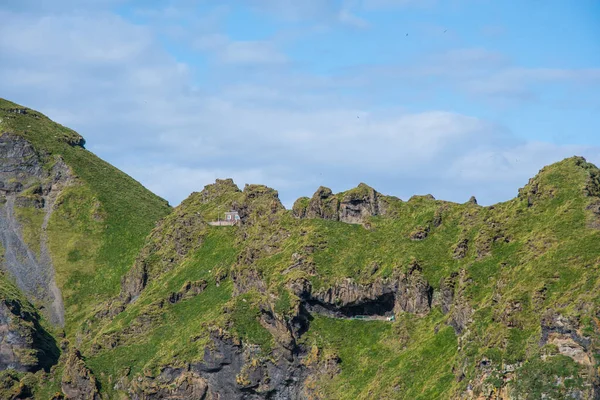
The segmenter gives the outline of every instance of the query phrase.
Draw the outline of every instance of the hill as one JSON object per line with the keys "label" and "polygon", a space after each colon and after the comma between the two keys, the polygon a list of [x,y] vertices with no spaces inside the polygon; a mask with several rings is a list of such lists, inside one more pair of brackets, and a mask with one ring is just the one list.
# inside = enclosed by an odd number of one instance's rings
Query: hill
{"label": "hill", "polygon": [[[246,185],[241,191],[232,180],[217,180],[172,209],[129,178],[83,149],[82,137],[31,110],[15,114],[16,105],[3,102],[0,126],[3,154],[4,231],[18,225],[22,230],[3,236],[6,291],[29,313],[16,320],[28,325],[35,356],[46,362],[4,374],[7,389],[28,388],[34,398],[48,398],[60,391],[69,398],[196,399],[524,399],[599,398],[598,354],[600,334],[600,170],[577,156],[543,168],[512,200],[485,208],[472,199],[464,205],[437,200],[430,196],[414,196],[407,201],[381,194],[366,184],[340,194],[321,186],[311,198],[300,198],[291,210],[284,209],[275,190],[261,185]],[[230,209],[238,212],[241,222],[232,226],[210,225]],[[39,277],[41,292],[19,283],[21,270]],[[53,296],[52,278],[64,301],[64,333]],[[19,251],[34,260],[25,262]]]}
{"label": "hill", "polygon": [[[120,281],[140,250],[144,239],[158,220],[170,212],[168,204],[150,192],[130,177],[95,156],[84,148],[85,141],[79,134],[52,121],[42,114],[0,98],[0,239],[3,269],[5,273],[0,279],[0,293],[11,312],[5,312],[11,320],[27,311],[29,316],[25,320],[34,319],[46,327],[44,331],[57,340],[78,330],[83,319],[100,303],[109,299],[117,293]],[[40,366],[35,364],[23,369],[35,371]],[[42,359],[39,365],[47,365]],[[12,357],[12,350],[6,357]]]}

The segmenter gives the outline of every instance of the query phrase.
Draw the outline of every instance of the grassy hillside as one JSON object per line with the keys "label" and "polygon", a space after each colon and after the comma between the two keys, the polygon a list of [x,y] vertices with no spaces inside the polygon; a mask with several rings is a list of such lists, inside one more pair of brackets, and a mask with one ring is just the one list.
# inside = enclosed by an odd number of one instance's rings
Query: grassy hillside
{"label": "grassy hillside", "polygon": [[[0,98],[0,133],[6,132],[22,136],[32,144],[37,152],[46,160],[46,168],[50,168],[56,160],[55,156],[60,156],[70,168],[75,177],[74,182],[60,194],[47,228],[48,244],[56,271],[57,282],[63,294],[66,312],[66,330],[72,333],[84,316],[100,303],[115,295],[118,291],[120,279],[133,262],[143,243],[144,238],[154,226],[156,222],[170,211],[168,204],[162,199],[151,193],[136,181],[80,146],[83,139],[75,132],[52,121],[38,112],[26,109],[26,114],[17,113],[13,110],[25,108]],[[24,207],[18,211],[25,235],[34,250],[39,247],[40,228],[43,221],[40,210],[30,207]]]}
{"label": "grassy hillside", "polygon": [[[81,136],[34,111],[15,112],[20,106],[0,100],[0,131],[19,135],[32,143],[49,171],[62,159],[74,174],[54,200],[51,218],[39,205],[37,183],[28,182],[15,209],[24,239],[32,253],[41,257],[47,244],[65,304],[66,336],[53,338],[66,349],[76,346],[84,355],[63,355],[53,371],[36,373],[35,398],[48,398],[60,390],[72,389],[72,375],[82,376],[107,399],[144,398],[209,398],[216,393],[229,398],[416,399],[530,399],[595,398],[600,395],[600,170],[577,156],[544,168],[512,200],[485,208],[471,201],[461,205],[418,195],[406,201],[379,194],[364,184],[339,195],[320,187],[312,198],[299,199],[292,210],[284,210],[276,191],[261,185],[248,185],[240,191],[231,180],[220,180],[195,193],[174,210],[135,181],[83,149]],[[208,224],[230,209],[238,211],[242,221],[240,225],[219,227]],[[26,301],[7,277],[0,277],[0,290]],[[11,391],[31,375],[0,376]]]}
{"label": "grassy hillside", "polygon": [[[278,339],[259,318],[264,307],[271,307],[280,317],[290,321],[301,300],[290,290],[290,284],[306,278],[315,290],[327,289],[347,278],[364,286],[383,281],[417,266],[433,289],[432,309],[425,316],[399,312],[395,321],[339,319],[313,313],[308,330],[298,338],[298,345],[313,352],[321,360],[332,356],[340,360],[340,372],[332,376],[310,378],[314,394],[333,399],[384,398],[415,399],[454,398],[463,393],[511,393],[512,398],[539,398],[542,392],[560,399],[576,390],[589,394],[594,383],[598,334],[599,277],[600,257],[598,215],[594,213],[598,190],[598,168],[577,157],[544,168],[513,200],[490,207],[437,201],[427,196],[417,196],[405,202],[390,197],[386,214],[369,218],[361,225],[327,220],[294,218],[291,212],[272,206],[273,196],[255,193],[252,187],[240,192],[228,185],[212,185],[179,206],[176,215],[201,215],[202,224],[216,218],[215,210],[233,207],[249,215],[242,227],[204,227],[187,233],[202,245],[174,267],[169,267],[161,274],[161,263],[153,264],[152,279],[137,301],[101,330],[87,338],[92,369],[105,379],[116,374],[115,365],[132,365],[131,376],[166,365],[182,365],[201,361],[210,326],[219,326],[240,339],[242,343],[260,345],[267,360]],[[552,311],[578,323],[576,329],[586,341],[590,363],[579,363],[566,355],[560,344],[543,343],[543,317]],[[192,299],[156,311],[156,304],[186,280],[206,279],[208,289]],[[178,243],[191,239],[162,233],[148,242],[172,243],[157,253],[149,252],[150,260],[168,259]],[[454,303],[443,313],[442,285],[454,278]],[[154,315],[157,319],[128,336],[126,328],[140,315]],[[173,215],[163,230],[176,231],[179,222]],[[216,287],[215,273],[229,278]],[[303,260],[300,268],[291,267],[298,258]],[[142,348],[155,350],[141,355]]]}

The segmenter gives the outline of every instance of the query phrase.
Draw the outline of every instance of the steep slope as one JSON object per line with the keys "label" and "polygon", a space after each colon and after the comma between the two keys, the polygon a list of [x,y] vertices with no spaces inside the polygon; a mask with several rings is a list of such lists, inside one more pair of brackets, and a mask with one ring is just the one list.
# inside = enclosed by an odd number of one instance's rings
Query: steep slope
{"label": "steep slope", "polygon": [[[36,340],[26,339],[46,335],[55,343],[53,352],[48,351],[29,367],[16,369],[31,371],[57,363],[59,352],[54,337],[66,335],[66,342],[76,343],[74,332],[78,331],[86,315],[93,315],[98,305],[117,294],[122,277],[132,263],[143,244],[143,240],[158,220],[171,212],[168,204],[142,187],[139,183],[84,149],[85,142],[79,134],[52,121],[40,113],[0,98],[0,241],[2,252],[2,270],[6,272],[0,276],[0,287],[10,287],[13,299],[19,291],[18,302],[7,300],[1,312],[0,332],[8,332],[3,336],[6,343],[12,342],[16,325],[31,326],[29,334],[22,327],[24,347],[42,354]],[[13,368],[7,362],[12,356],[0,349],[0,369]]]}
{"label": "steep slope", "polygon": [[[291,398],[360,399],[383,398],[414,399],[451,398],[597,398],[600,394],[598,371],[600,232],[599,170],[576,156],[545,168],[520,191],[516,199],[489,207],[477,206],[475,199],[461,205],[437,200],[430,196],[415,196],[406,202],[380,194],[365,185],[339,195],[320,187],[313,197],[300,199],[291,211],[284,210],[274,190],[253,184],[240,191],[231,180],[219,181],[192,195],[156,227],[123,283],[120,294],[88,324],[96,328],[81,336],[90,367],[98,374],[109,397],[154,398]],[[215,227],[207,224],[227,209],[237,210],[242,218],[241,226]]]}
{"label": "steep slope", "polygon": [[15,278],[18,286],[35,302],[50,310],[49,315],[56,324],[63,325],[61,297],[57,290],[57,284],[64,297],[68,329],[96,304],[114,294],[122,276],[137,254],[144,238],[158,220],[170,211],[165,201],[152,194],[135,181],[83,148],[85,141],[75,132],[51,121],[42,114],[0,99],[0,156],[3,162],[0,174],[4,204],[0,221],[0,231],[6,254],[6,266]]}

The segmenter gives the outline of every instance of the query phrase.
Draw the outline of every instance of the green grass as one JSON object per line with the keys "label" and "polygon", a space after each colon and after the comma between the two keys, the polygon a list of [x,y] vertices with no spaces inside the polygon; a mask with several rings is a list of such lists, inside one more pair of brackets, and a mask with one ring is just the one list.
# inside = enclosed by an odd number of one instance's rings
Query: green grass
{"label": "green grass", "polygon": [[[121,332],[135,321],[140,315],[155,315],[159,322],[150,325],[142,331],[124,339],[124,344],[113,349],[101,350],[98,354],[88,357],[88,364],[106,388],[111,387],[108,377],[120,376],[124,366],[131,367],[131,376],[168,364],[182,364],[189,362],[202,360],[203,350],[208,343],[208,333],[212,326],[217,326],[225,317],[221,309],[231,300],[232,284],[227,280],[217,286],[214,277],[215,272],[222,267],[228,268],[235,262],[237,251],[232,230],[215,228],[210,230],[201,249],[187,258],[181,265],[152,282],[138,299],[97,334],[96,339],[101,341],[103,337]],[[205,291],[193,298],[174,304],[167,303],[160,310],[155,307],[156,301],[168,298],[169,294],[179,290],[185,282],[205,279],[209,284]]]}
{"label": "green grass", "polygon": [[[512,393],[515,398],[521,400],[532,400],[542,398],[542,394],[546,394],[547,398],[558,399],[567,399],[573,397],[568,394],[569,389],[578,388],[582,388],[584,384],[584,380],[580,374],[580,368],[574,361],[567,357],[561,355],[552,357],[545,361],[535,359],[526,363],[515,380],[512,386]],[[564,384],[559,386],[556,385],[556,379],[564,379]]]}
{"label": "green grass", "polygon": [[[366,227],[319,219],[296,219],[278,203],[276,192],[261,185],[250,185],[242,192],[231,182],[220,182],[192,195],[171,213],[165,202],[144,189],[141,185],[82,148],[69,146],[78,134],[41,116],[16,116],[0,111],[0,130],[14,132],[30,140],[38,150],[63,157],[79,180],[61,194],[48,228],[49,244],[67,311],[67,337],[73,339],[77,332],[88,363],[109,398],[121,395],[112,388],[126,366],[131,367],[131,377],[168,365],[199,361],[209,341],[208,332],[215,327],[226,329],[243,343],[259,345],[267,357],[276,344],[272,335],[259,323],[260,307],[269,306],[281,317],[291,316],[299,300],[287,290],[287,284],[298,278],[309,278],[315,290],[330,287],[346,277],[363,284],[390,278],[417,262],[430,285],[438,290],[440,281],[460,272],[456,295],[473,309],[472,320],[460,341],[437,303],[427,316],[399,315],[397,322],[342,320],[313,316],[309,331],[300,339],[320,361],[337,354],[342,372],[331,379],[325,375],[315,383],[317,392],[334,399],[431,399],[456,397],[483,374],[477,365],[485,356],[497,373],[488,377],[491,384],[501,386],[500,366],[524,363],[511,389],[518,398],[539,398],[543,392],[563,397],[567,386],[581,387],[582,369],[569,359],[554,355],[542,362],[539,354],[540,318],[544,310],[553,309],[586,322],[586,334],[597,339],[593,309],[599,305],[600,232],[588,225],[595,217],[586,208],[600,192],[599,172],[575,157],[545,168],[523,188],[515,199],[489,207],[438,201],[426,196],[415,196],[406,202],[390,197],[382,198],[388,215],[370,218]],[[99,307],[118,294],[121,279],[137,258],[148,266],[149,284],[127,309],[110,321],[90,318]],[[264,280],[265,294],[255,290],[232,298],[233,284],[228,274],[253,271]],[[36,250],[41,214],[32,208],[18,209],[26,241]],[[187,282],[207,280],[207,289],[198,296],[172,304],[164,301]],[[239,205],[247,221],[243,227],[212,228],[206,224]],[[331,197],[328,204],[371,196],[366,184]],[[455,247],[466,240],[467,250],[463,258],[455,257]],[[297,213],[307,208],[311,200],[303,197],[294,205]],[[425,240],[411,240],[413,232],[427,230]],[[557,376],[565,378],[562,386],[553,385]],[[0,100],[0,109],[16,106]],[[115,348],[106,345],[112,338],[119,342]],[[457,380],[458,370],[465,372],[464,380]],[[305,264],[291,268],[301,258]],[[166,216],[155,230],[155,222]],[[4,291],[15,291],[9,284]]]}
{"label": "green grass", "polygon": [[339,320],[323,317],[315,317],[305,340],[318,346],[332,351],[340,357],[342,372],[331,381],[325,378],[321,381],[326,398],[349,399],[391,398],[424,399],[441,398],[442,394],[447,394],[454,378],[451,370],[452,360],[456,352],[456,338],[451,328],[445,327],[434,334],[434,325],[440,321],[440,314],[436,313],[422,320],[414,321],[409,329],[408,344],[400,340],[396,330],[408,321],[401,320],[394,324],[378,321]]}
{"label": "green grass", "polygon": [[15,207],[15,211],[16,217],[22,229],[23,239],[27,245],[34,253],[38,258],[40,255],[40,250],[41,244],[40,240],[42,232],[42,226],[45,213],[43,210],[30,207]]}
{"label": "green grass", "polygon": [[[63,192],[48,227],[50,249],[55,265],[59,287],[64,292],[67,309],[67,332],[74,333],[83,316],[92,312],[94,307],[118,293],[120,279],[131,265],[156,221],[171,211],[166,202],[153,194],[133,179],[81,147],[71,145],[67,142],[79,139],[77,133],[54,122],[41,114],[31,110],[27,115],[8,113],[5,109],[22,107],[0,98],[0,131],[14,133],[30,141],[38,152],[47,154],[47,169],[55,162],[54,156],[61,156],[81,183]],[[36,227],[41,226],[39,212],[27,209],[20,209],[20,217],[24,224],[24,231],[27,241],[32,243],[34,249],[40,249],[35,243],[38,232]]]}
{"label": "green grass", "polygon": [[[89,364],[108,388],[122,365],[132,365],[133,374],[171,363],[199,360],[208,341],[209,326],[226,327],[244,343],[258,344],[267,356],[276,342],[259,321],[259,305],[270,304],[279,315],[288,315],[298,300],[284,287],[291,280],[303,276],[311,280],[315,288],[326,287],[348,276],[364,284],[393,276],[394,271],[403,270],[416,261],[422,267],[424,276],[434,288],[453,272],[465,271],[464,299],[474,308],[468,339],[459,350],[457,337],[438,307],[422,318],[405,314],[396,322],[339,320],[315,316],[301,341],[309,347],[318,347],[321,355],[337,354],[341,360],[341,373],[330,380],[326,378],[316,382],[318,390],[325,398],[348,399],[390,398],[407,399],[449,398],[465,390],[468,381],[478,376],[477,362],[486,356],[497,366],[522,362],[538,365],[535,349],[539,340],[540,309],[576,303],[578,299],[593,300],[597,272],[593,268],[583,269],[582,265],[598,265],[600,253],[597,248],[598,232],[587,227],[588,215],[585,208],[589,200],[581,195],[585,174],[573,181],[566,178],[581,173],[570,160],[536,177],[540,193],[530,208],[523,199],[517,199],[488,208],[467,204],[454,204],[417,196],[408,202],[390,202],[391,217],[370,218],[370,228],[324,220],[297,220],[287,211],[268,212],[268,195],[252,210],[251,223],[243,228],[209,228],[201,225],[178,232],[179,225],[197,213],[203,221],[214,219],[222,206],[244,200],[245,194],[231,188],[209,187],[206,194],[195,194],[173,213],[147,244],[161,253],[147,253],[148,260],[169,258],[178,244],[172,237],[196,238],[201,245],[169,270],[154,269],[152,280],[139,299],[107,326],[96,333],[95,339],[121,332],[143,315],[156,312],[155,304],[188,281],[204,279],[210,283],[208,289],[198,297],[160,310],[154,323],[142,333],[111,350],[103,350],[89,358]],[[214,276],[232,269],[257,269],[275,298],[253,291],[232,299],[230,281],[214,287]],[[304,254],[306,261],[314,265],[316,275],[312,276],[303,268],[287,273],[295,254]],[[465,258],[455,260],[452,248],[463,239],[469,240]],[[414,241],[410,237],[414,229],[430,226],[426,240]],[[543,287],[546,295],[539,305],[531,293]],[[457,381],[453,368],[463,366],[466,376],[461,382]],[[238,254],[255,254],[249,265],[238,261]],[[509,315],[503,312],[518,303],[521,310]],[[442,224],[434,227],[432,221],[441,216]],[[220,312],[225,305],[230,310],[226,317]],[[314,247],[314,252],[304,253],[305,247]]]}

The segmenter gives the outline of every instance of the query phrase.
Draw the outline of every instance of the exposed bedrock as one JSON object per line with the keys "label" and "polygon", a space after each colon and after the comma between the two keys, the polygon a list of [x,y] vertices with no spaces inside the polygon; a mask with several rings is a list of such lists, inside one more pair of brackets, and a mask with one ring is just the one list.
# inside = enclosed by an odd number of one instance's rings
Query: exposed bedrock
{"label": "exposed bedrock", "polygon": [[541,322],[541,338],[540,345],[544,345],[549,343],[557,346],[559,353],[572,359],[581,365],[590,366],[594,364],[594,357],[593,352],[592,339],[581,332],[583,331],[579,319],[572,317],[566,317],[552,310],[548,310],[542,317]]}
{"label": "exposed bedrock", "polygon": [[67,399],[74,400],[100,400],[100,396],[98,392],[98,384],[95,378],[91,372],[87,367],[81,354],[77,349],[73,349],[67,356],[61,382],[61,388]]}
{"label": "exposed bedrock", "polygon": [[302,198],[297,201],[293,208],[294,215],[299,218],[319,218],[345,222],[348,223],[363,223],[366,218],[371,216],[384,215],[387,210],[387,205],[386,196],[383,196],[372,188],[362,182],[355,188],[340,194],[334,194],[329,188],[323,187],[319,187],[310,200],[307,198]]}
{"label": "exposed bedrock", "polygon": [[[145,244],[132,267],[122,279],[120,295],[108,306],[97,313],[97,317],[115,316],[124,310],[129,304],[137,299],[148,284],[162,274],[171,270],[189,255],[202,246],[208,226],[204,216],[195,210],[194,203],[198,201],[204,203],[210,202],[226,193],[243,195],[242,200],[231,205],[231,209],[239,212],[242,227],[249,227],[266,217],[271,221],[279,218],[284,208],[279,199],[277,191],[262,185],[246,185],[241,193],[232,180],[217,180],[215,184],[207,185],[202,192],[193,194],[174,210],[171,214],[160,221],[148,237]],[[241,264],[250,265],[259,255],[260,250],[249,248],[240,260]],[[274,248],[285,235],[283,231],[279,236],[270,237],[270,245]],[[244,279],[237,279],[234,274],[235,287],[243,292]],[[251,277],[248,282],[254,282]]]}
{"label": "exposed bedrock", "polygon": [[[4,249],[4,259],[2,268],[9,272],[19,288],[33,301],[44,306],[44,311],[54,325],[64,325],[64,309],[61,295],[54,278],[55,274],[47,244],[46,230],[53,210],[56,199],[63,189],[71,183],[72,175],[67,165],[59,158],[44,160],[26,140],[19,136],[3,132],[0,138],[0,243]],[[45,212],[39,240],[39,252],[34,252],[24,240],[22,228],[17,217],[18,207],[34,207]]]}
{"label": "exposed bedrock", "polygon": [[40,324],[38,315],[34,311],[29,311],[17,300],[2,299],[0,303],[0,371],[8,369],[24,372],[29,371],[33,372],[43,368],[47,370],[58,361],[59,351],[53,338]]}
{"label": "exposed bedrock", "polygon": [[423,276],[418,266],[413,266],[410,270],[404,273],[399,273],[389,279],[379,280],[369,284],[359,284],[350,279],[346,279],[331,287],[323,289],[313,290],[309,282],[305,280],[293,282],[289,288],[303,301],[307,311],[328,315],[333,317],[346,318],[360,315],[369,316],[389,316],[402,312],[406,312],[421,315],[428,313],[431,308],[433,292],[432,288]]}
{"label": "exposed bedrock", "polygon": [[174,400],[193,399],[241,399],[254,400],[263,399],[294,400],[306,399],[304,383],[309,374],[317,372],[315,368],[303,364],[301,355],[295,354],[291,360],[284,357],[274,357],[266,359],[260,356],[260,347],[242,344],[222,331],[216,330],[210,334],[211,344],[206,347],[202,362],[188,364],[180,367],[164,366],[157,376],[134,377],[131,382],[119,385],[126,387],[132,399],[138,400],[147,399],[162,399],[166,398]]}

